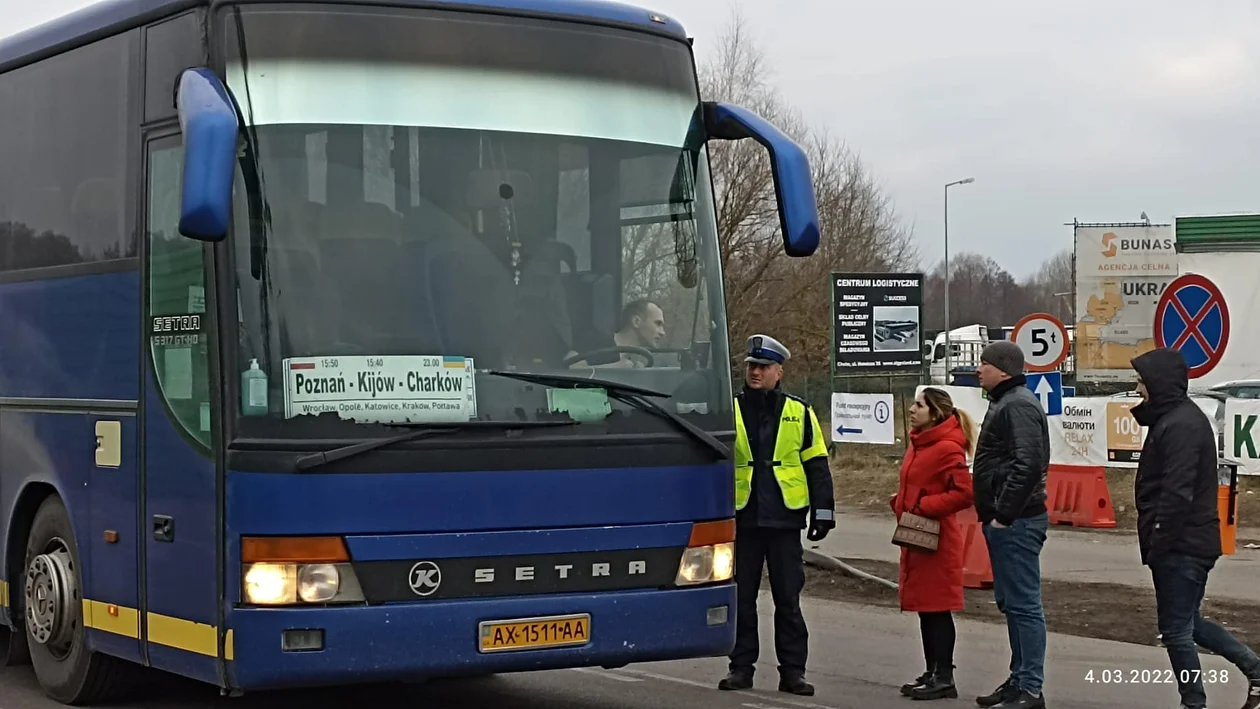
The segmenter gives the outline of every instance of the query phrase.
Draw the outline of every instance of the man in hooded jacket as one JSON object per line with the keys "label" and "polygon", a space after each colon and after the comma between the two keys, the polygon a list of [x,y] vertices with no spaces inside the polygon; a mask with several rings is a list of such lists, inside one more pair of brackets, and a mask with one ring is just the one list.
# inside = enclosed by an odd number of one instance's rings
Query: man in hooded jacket
{"label": "man in hooded jacket", "polygon": [[1144,402],[1131,410],[1136,421],[1149,429],[1141,452],[1135,486],[1139,544],[1142,562],[1151,569],[1157,601],[1158,627],[1176,677],[1183,709],[1203,709],[1206,701],[1197,646],[1202,646],[1234,663],[1250,680],[1244,709],[1260,708],[1260,658],[1219,625],[1201,616],[1200,609],[1210,571],[1222,552],[1217,501],[1218,459],[1216,435],[1204,412],[1188,397],[1188,367],[1179,350],[1156,349],[1131,361],[1138,375],[1137,389]]}

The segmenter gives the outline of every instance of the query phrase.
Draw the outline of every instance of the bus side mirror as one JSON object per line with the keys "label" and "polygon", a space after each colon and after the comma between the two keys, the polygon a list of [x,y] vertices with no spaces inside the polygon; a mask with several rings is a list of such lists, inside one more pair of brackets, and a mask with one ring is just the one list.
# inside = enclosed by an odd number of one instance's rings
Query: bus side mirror
{"label": "bus side mirror", "polygon": [[234,173],[237,150],[239,124],[235,106],[226,88],[213,72],[203,67],[184,70],[179,79],[176,100],[184,145],[179,231],[183,236],[202,241],[217,242],[225,238],[228,231]]}
{"label": "bus side mirror", "polygon": [[785,251],[791,257],[803,257],[812,255],[818,247],[820,236],[819,216],[808,157],[800,146],[765,119],[744,108],[730,104],[707,102],[703,105],[706,132],[712,138],[727,140],[755,139],[769,152]]}

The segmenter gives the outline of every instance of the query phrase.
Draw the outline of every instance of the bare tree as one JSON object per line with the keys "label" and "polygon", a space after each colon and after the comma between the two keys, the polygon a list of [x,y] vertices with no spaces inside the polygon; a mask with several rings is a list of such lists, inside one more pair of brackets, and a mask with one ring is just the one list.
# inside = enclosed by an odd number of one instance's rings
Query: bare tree
{"label": "bare tree", "polygon": [[743,106],[759,113],[803,145],[809,156],[820,216],[821,240],[818,251],[808,259],[791,259],[784,252],[773,183],[767,153],[753,141],[709,144],[717,204],[719,235],[726,292],[730,335],[736,344],[757,331],[771,331],[793,349],[797,372],[824,373],[829,369],[831,342],[830,273],[836,271],[880,272],[914,270],[919,261],[910,230],[901,223],[890,200],[857,154],[838,140],[810,126],[772,87],[770,67],[737,12],[719,39],[716,52],[700,69],[702,93],[707,100],[719,100]]}
{"label": "bare tree", "polygon": [[1024,288],[1028,290],[1030,299],[1040,311],[1050,313],[1065,323],[1074,323],[1074,304],[1072,300],[1074,288],[1073,251],[1069,248],[1061,251],[1043,263],[1036,274],[1025,281]]}
{"label": "bare tree", "polygon": [[[993,327],[1009,326],[1032,312],[1050,313],[1066,323],[1072,322],[1070,296],[1073,286],[1072,255],[1068,249],[1052,257],[1042,264],[1037,273],[1020,283],[991,258],[973,253],[961,253],[950,262],[950,327],[977,324]],[[941,303],[944,295],[944,266],[941,262],[927,278],[925,296],[930,303]],[[944,329],[944,309],[930,308],[925,314],[926,330]]]}

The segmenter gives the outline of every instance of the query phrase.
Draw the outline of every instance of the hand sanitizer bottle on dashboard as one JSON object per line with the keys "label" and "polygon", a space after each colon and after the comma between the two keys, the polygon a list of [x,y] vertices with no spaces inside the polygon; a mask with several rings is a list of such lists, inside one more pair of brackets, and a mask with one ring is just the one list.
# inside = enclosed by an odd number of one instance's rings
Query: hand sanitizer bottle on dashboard
{"label": "hand sanitizer bottle on dashboard", "polygon": [[241,374],[241,392],[242,414],[246,416],[264,416],[268,414],[268,383],[266,374],[261,370],[257,359],[251,359],[250,368]]}

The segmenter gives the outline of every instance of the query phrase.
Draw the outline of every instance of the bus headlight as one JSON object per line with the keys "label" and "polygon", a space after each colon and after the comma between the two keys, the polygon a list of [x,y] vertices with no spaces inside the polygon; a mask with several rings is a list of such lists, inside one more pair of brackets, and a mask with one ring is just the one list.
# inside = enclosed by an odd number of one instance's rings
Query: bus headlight
{"label": "bus headlight", "polygon": [[734,543],[716,544],[714,548],[713,581],[727,581],[734,577],[734,572],[735,562],[734,555]]}
{"label": "bus headlight", "polygon": [[675,583],[679,586],[728,581],[734,576],[734,543],[727,542],[718,544],[687,548],[682,557]]}
{"label": "bus headlight", "polygon": [[343,539],[336,537],[242,537],[241,544],[242,576],[243,582],[242,599],[245,604],[264,606],[277,606],[309,604],[356,603],[365,600]]}
{"label": "bus headlight", "polygon": [[330,601],[336,596],[340,586],[340,575],[336,566],[332,564],[313,564],[299,567],[298,590],[298,596],[307,603],[322,603]]}
{"label": "bus headlight", "polygon": [[244,602],[251,605],[272,606],[294,605],[306,603],[315,604],[363,602],[364,596],[351,564],[296,564],[252,563],[244,566]]}
{"label": "bus headlight", "polygon": [[258,563],[247,566],[244,574],[245,598],[247,603],[262,605],[278,605],[295,603],[297,599],[296,586],[296,565]]}

